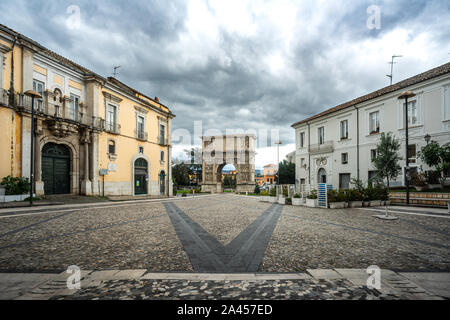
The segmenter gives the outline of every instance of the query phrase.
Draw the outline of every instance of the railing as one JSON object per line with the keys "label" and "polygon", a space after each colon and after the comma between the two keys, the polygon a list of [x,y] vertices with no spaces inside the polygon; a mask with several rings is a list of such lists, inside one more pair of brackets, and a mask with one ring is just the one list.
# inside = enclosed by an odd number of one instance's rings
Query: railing
{"label": "railing", "polygon": [[[104,120],[98,117],[89,116],[84,113],[79,111],[71,112],[69,104],[63,102],[61,103],[56,103],[39,99],[35,99],[35,103],[34,107],[36,115],[39,115],[62,121],[62,120],[93,127],[100,130],[104,129]],[[15,104],[20,110],[31,113],[32,103],[32,98],[23,94],[16,94],[14,98],[15,100]]]}
{"label": "railing", "polygon": [[334,142],[332,141],[326,141],[322,144],[314,144],[310,145],[309,149],[309,153],[313,154],[324,153],[330,153],[334,151]]}
{"label": "railing", "polygon": [[158,140],[157,140],[159,145],[164,145],[164,146],[168,145],[168,141],[166,137],[164,136],[158,136]]}
{"label": "railing", "polygon": [[120,124],[116,123],[109,122],[105,122],[105,128],[104,128],[107,132],[115,134],[120,134],[120,130],[121,128]]}
{"label": "railing", "polygon": [[148,137],[148,133],[143,131],[137,130],[135,130],[135,138],[140,140],[147,141]]}

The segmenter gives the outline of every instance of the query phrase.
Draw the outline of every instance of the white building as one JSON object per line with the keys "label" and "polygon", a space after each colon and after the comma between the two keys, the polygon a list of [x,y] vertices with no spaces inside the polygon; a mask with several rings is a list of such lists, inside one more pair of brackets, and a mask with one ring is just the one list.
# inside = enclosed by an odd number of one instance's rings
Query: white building
{"label": "white building", "polygon": [[[450,62],[441,66],[332,108],[309,118],[298,122],[291,126],[295,129],[296,145],[296,183],[314,186],[319,182],[331,183],[334,188],[348,188],[350,179],[357,178],[365,182],[376,173],[370,158],[376,155],[375,149],[382,132],[392,132],[396,138],[400,140],[401,146],[400,155],[405,159],[405,129],[404,100],[397,99],[404,91],[412,91],[417,95],[408,101],[409,127],[409,151],[410,167],[419,167],[421,162],[417,155],[418,151],[426,144],[425,135],[430,135],[431,139],[442,144],[450,141]],[[390,186],[404,186],[405,160],[402,161],[403,173]]]}

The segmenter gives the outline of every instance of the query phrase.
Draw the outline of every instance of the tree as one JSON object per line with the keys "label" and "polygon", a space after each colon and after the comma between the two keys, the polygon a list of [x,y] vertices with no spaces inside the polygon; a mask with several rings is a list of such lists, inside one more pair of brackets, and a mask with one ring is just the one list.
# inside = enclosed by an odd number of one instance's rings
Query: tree
{"label": "tree", "polygon": [[279,163],[279,167],[278,172],[276,176],[276,181],[279,181],[278,184],[295,184],[295,164],[293,163],[288,162],[284,159],[283,162]]}
{"label": "tree", "polygon": [[441,146],[436,141],[432,141],[424,147],[423,146],[419,154],[420,159],[430,167],[434,167],[436,172],[439,174],[439,180],[443,189],[450,170],[450,143],[447,143]]}
{"label": "tree", "polygon": [[173,179],[178,186],[185,186],[189,185],[189,173],[188,166],[183,163],[179,163],[181,164],[177,164],[172,167],[172,173]]}
{"label": "tree", "polygon": [[398,163],[403,159],[399,156],[398,152],[400,148],[400,143],[390,132],[386,134],[384,133],[381,134],[381,138],[377,146],[376,151],[376,157],[372,161],[377,171],[377,174],[380,179],[387,179],[387,187],[389,191],[389,185],[391,180],[395,179],[401,172],[401,167]]}

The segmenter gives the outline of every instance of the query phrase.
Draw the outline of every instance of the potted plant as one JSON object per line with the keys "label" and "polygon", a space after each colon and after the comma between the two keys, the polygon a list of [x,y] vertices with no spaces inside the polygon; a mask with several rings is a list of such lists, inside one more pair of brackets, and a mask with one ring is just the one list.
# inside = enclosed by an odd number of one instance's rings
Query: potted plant
{"label": "potted plant", "polygon": [[349,207],[354,208],[358,207],[362,207],[363,203],[363,196],[358,189],[349,189],[347,193],[348,195],[348,203]]}
{"label": "potted plant", "polygon": [[317,192],[316,190],[312,190],[308,196],[307,195],[306,202],[306,206],[311,207],[316,207],[317,205]]}
{"label": "potted plant", "polygon": [[2,202],[24,201],[25,199],[29,197],[29,183],[30,183],[28,178],[17,177],[7,176],[2,179],[0,184],[3,186],[4,194],[0,197],[2,197]]}
{"label": "potted plant", "polygon": [[286,200],[285,204],[288,205],[292,205],[292,199],[290,198],[286,198]]}
{"label": "potted plant", "polygon": [[327,197],[329,205],[329,206],[331,209],[335,209],[344,208],[345,206],[345,201],[342,201],[343,199],[340,195],[338,191],[334,190],[329,190],[327,193]]}
{"label": "potted plant", "polygon": [[259,201],[269,202],[269,192],[265,190],[263,190],[260,192],[261,198],[261,200]]}
{"label": "potted plant", "polygon": [[303,200],[300,195],[300,194],[296,193],[292,199],[292,205],[297,206],[299,206],[303,204]]}

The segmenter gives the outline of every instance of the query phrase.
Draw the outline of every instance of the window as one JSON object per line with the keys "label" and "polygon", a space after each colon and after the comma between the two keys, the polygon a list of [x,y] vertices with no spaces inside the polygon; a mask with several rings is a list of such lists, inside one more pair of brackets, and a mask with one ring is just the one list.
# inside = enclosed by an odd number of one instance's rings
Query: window
{"label": "window", "polygon": [[115,131],[115,127],[117,116],[117,107],[113,105],[109,104],[108,103],[107,114],[107,130],[111,131]]}
{"label": "window", "polygon": [[345,121],[341,121],[340,126],[340,136],[341,140],[348,139],[348,120],[343,120]]}
{"label": "window", "polygon": [[116,153],[115,142],[116,141],[110,140],[108,142],[108,153],[110,154],[114,154]]}
{"label": "window", "polygon": [[140,146],[139,147],[138,149],[140,154],[143,154],[144,152],[144,147]]}
{"label": "window", "polygon": [[303,185],[307,182],[306,181],[303,177],[301,180],[300,178],[300,184]]}
{"label": "window", "polygon": [[378,171],[374,170],[376,171],[369,171],[368,174],[368,183],[371,187],[375,181],[379,180]]}
{"label": "window", "polygon": [[304,142],[305,134],[306,133],[302,132],[300,134],[300,148],[303,148],[304,146]]}
{"label": "window", "polygon": [[73,94],[71,94],[70,97],[70,103],[69,118],[76,121],[78,120],[79,109],[80,97]]}
{"label": "window", "polygon": [[[408,103],[408,126],[418,125],[418,112],[417,108],[416,101],[411,101],[409,102]],[[403,103],[403,110],[405,110],[405,103]]]}
{"label": "window", "polygon": [[377,153],[376,149],[372,149],[370,152],[371,161],[373,162],[376,158],[377,157]]}
{"label": "window", "polygon": [[341,160],[342,164],[347,164],[348,162],[348,153],[342,153],[341,156]]}
{"label": "window", "polygon": [[321,144],[319,145],[324,144],[325,140],[324,131],[324,127],[321,127],[319,128],[318,129],[319,144]]}
{"label": "window", "polygon": [[160,154],[160,161],[163,162],[164,162],[165,158],[164,155],[164,151],[161,151]]}
{"label": "window", "polygon": [[140,116],[138,116],[137,121],[137,129],[139,133],[143,133],[144,131],[144,117]]}
{"label": "window", "polygon": [[[44,97],[44,93],[45,85],[43,82],[37,80],[33,80],[33,91],[38,92],[42,97],[42,98]],[[38,99],[37,101],[36,108],[38,111],[42,111],[43,113],[43,99]]]}
{"label": "window", "polygon": [[159,143],[161,144],[165,144],[165,126],[161,124],[160,123],[159,134],[159,139],[160,139]]}
{"label": "window", "polygon": [[305,164],[305,158],[301,158],[301,168],[305,168],[306,167]]}
{"label": "window", "polygon": [[377,111],[369,114],[369,133],[371,134],[375,134],[380,132],[379,113],[379,111]]}
{"label": "window", "polygon": [[409,163],[416,163],[416,146],[415,144],[413,145],[409,145],[408,148],[408,155]]}
{"label": "window", "polygon": [[446,86],[444,89],[444,119],[442,120],[449,120],[450,118],[450,86]]}
{"label": "window", "polygon": [[349,189],[350,185],[350,181],[351,175],[350,173],[343,173],[339,174],[339,189]]}

